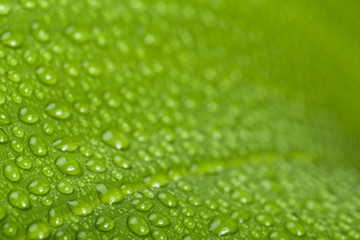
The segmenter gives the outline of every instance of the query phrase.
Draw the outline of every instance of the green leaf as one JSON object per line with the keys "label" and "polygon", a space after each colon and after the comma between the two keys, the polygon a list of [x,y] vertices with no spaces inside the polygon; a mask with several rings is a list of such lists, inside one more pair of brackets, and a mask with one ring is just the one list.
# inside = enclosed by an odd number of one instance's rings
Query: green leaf
{"label": "green leaf", "polygon": [[82,0],[0,0],[0,239],[78,239],[100,239],[107,240],[130,239],[236,239],[240,240],[263,239],[275,240],[302,239],[316,240],[333,239],[360,239],[360,210],[359,163],[360,109],[357,98],[360,87],[360,28],[358,22],[359,3],[355,1],[215,0],[150,1]]}

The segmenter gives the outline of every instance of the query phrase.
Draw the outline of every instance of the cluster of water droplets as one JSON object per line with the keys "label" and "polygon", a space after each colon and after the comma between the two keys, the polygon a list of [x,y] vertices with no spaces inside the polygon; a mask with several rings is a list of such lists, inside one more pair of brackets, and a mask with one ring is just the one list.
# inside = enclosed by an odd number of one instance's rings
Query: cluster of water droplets
{"label": "cluster of water droplets", "polygon": [[[324,121],[308,121],[309,114],[302,105],[293,104],[242,79],[242,73],[228,61],[221,61],[231,56],[230,49],[213,48],[213,44],[223,41],[222,36],[204,39],[208,32],[220,31],[226,34],[231,23],[226,20],[214,21],[218,6],[203,7],[161,2],[152,6],[144,1],[121,3],[117,1],[73,1],[22,0],[16,1],[0,0],[0,128],[0,164],[2,171],[0,182],[0,239],[139,239],[262,239],[279,240],[307,238],[320,240],[331,239],[360,239],[358,226],[360,205],[345,190],[354,180],[355,172],[345,181],[348,169],[340,169],[330,182],[333,186],[329,191],[325,180],[328,170],[318,166],[310,175],[309,167],[316,156],[327,157],[320,139],[326,136],[333,151],[331,157],[337,160],[343,152],[337,138],[321,132],[331,127]],[[239,34],[245,43],[251,38]],[[298,179],[305,179],[303,185],[296,183]],[[297,163],[296,159],[306,159],[305,163]],[[285,164],[289,159],[295,159],[293,164]],[[152,17],[146,9],[151,9],[155,13]],[[289,112],[280,105],[294,110]]]}

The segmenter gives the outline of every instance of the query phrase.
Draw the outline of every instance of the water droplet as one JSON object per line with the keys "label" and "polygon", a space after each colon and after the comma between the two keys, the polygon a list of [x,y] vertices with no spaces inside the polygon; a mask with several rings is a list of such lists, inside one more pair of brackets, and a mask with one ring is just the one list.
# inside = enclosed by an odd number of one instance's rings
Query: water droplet
{"label": "water droplet", "polygon": [[8,79],[12,81],[17,83],[21,81],[21,77],[22,78],[20,73],[16,70],[12,69],[8,71],[7,75]]}
{"label": "water droplet", "polygon": [[24,9],[29,10],[30,10],[30,11],[35,9],[37,7],[37,3],[36,0],[20,0],[19,2]]}
{"label": "water droplet", "polygon": [[0,144],[4,144],[8,143],[9,139],[8,135],[1,129],[0,130]]}
{"label": "water droplet", "polygon": [[151,224],[152,224],[158,227],[165,227],[170,225],[170,221],[169,220],[164,214],[160,213],[158,213],[154,212],[149,215],[148,218]]}
{"label": "water droplet", "polygon": [[114,155],[113,161],[115,165],[115,166],[120,167],[125,169],[129,169],[133,166],[132,165],[126,158],[122,156],[116,155],[115,157]]}
{"label": "water droplet", "polygon": [[127,223],[128,228],[135,234],[139,236],[145,236],[149,234],[150,232],[150,228],[147,222],[144,217],[133,215],[128,218]]}
{"label": "water droplet", "polygon": [[75,77],[79,76],[79,70],[78,66],[75,63],[67,62],[65,64],[64,62],[63,69],[66,75],[68,75],[70,77]]}
{"label": "water droplet", "polygon": [[29,147],[32,153],[36,156],[41,157],[46,156],[47,152],[47,148],[46,145],[42,139],[38,136],[31,136],[29,139]]}
{"label": "water droplet", "polygon": [[92,213],[93,211],[93,206],[92,206],[90,201],[86,200],[71,200],[67,202],[67,204],[72,213],[77,216],[86,216]]}
{"label": "water droplet", "polygon": [[73,176],[78,176],[82,174],[82,170],[80,165],[78,161],[74,158],[71,156],[67,156],[63,155],[58,158],[57,157],[56,164],[57,167],[61,173]]}
{"label": "water droplet", "polygon": [[289,240],[289,237],[284,233],[278,231],[274,231],[270,233],[269,236],[269,240]]}
{"label": "water droplet", "polygon": [[52,145],[54,148],[60,151],[67,152],[73,152],[77,150],[78,148],[78,143],[71,139],[65,138],[62,138],[55,140]]}
{"label": "water droplet", "polygon": [[232,234],[238,231],[237,223],[233,220],[230,218],[226,216],[218,216],[214,218],[213,218],[209,226],[209,231],[219,236],[222,236]]}
{"label": "water droplet", "polygon": [[12,190],[8,195],[8,200],[10,204],[14,207],[22,210],[26,210],[30,208],[32,206],[28,197],[24,192],[17,190]]}
{"label": "water droplet", "polygon": [[15,166],[16,165],[12,163],[8,163],[4,165],[4,175],[9,181],[14,182],[18,182],[20,180],[21,176],[19,169]]}
{"label": "water droplet", "polygon": [[102,203],[111,205],[114,204],[120,203],[124,200],[124,196],[120,189],[117,187],[113,185],[109,184],[99,184],[95,186],[98,192],[99,198]]}
{"label": "water droplet", "polygon": [[255,218],[257,222],[264,226],[268,227],[272,226],[274,222],[272,218],[269,216],[265,214],[257,214]]}
{"label": "water droplet", "polygon": [[50,189],[49,184],[39,179],[40,180],[33,180],[28,186],[28,190],[32,193],[36,195],[44,195],[48,193]]}
{"label": "water droplet", "polygon": [[34,108],[30,107],[23,107],[19,109],[19,119],[23,122],[29,124],[36,124],[34,123],[38,122],[40,116]]}
{"label": "water droplet", "polygon": [[9,237],[13,237],[16,236],[17,232],[18,232],[18,228],[16,224],[7,222],[3,224],[2,228],[2,232],[5,236]]}
{"label": "water droplet", "polygon": [[27,235],[28,239],[34,240],[37,239],[45,239],[49,237],[50,233],[50,229],[48,223],[43,221],[36,221],[32,223],[31,223],[28,228],[27,231]]}
{"label": "water droplet", "polygon": [[305,235],[306,232],[304,228],[300,223],[292,221],[290,221],[285,224],[285,226],[286,230],[290,233],[295,236],[301,237]]}
{"label": "water droplet", "polygon": [[107,232],[110,231],[114,228],[115,222],[108,217],[106,216],[100,216],[96,219],[95,226],[99,231]]}
{"label": "water droplet", "polygon": [[178,202],[175,196],[169,193],[163,192],[162,192],[158,194],[158,198],[163,205],[167,207],[173,208],[177,206]]}
{"label": "water droplet", "polygon": [[241,224],[250,219],[251,215],[247,210],[244,210],[240,209],[235,211],[231,214],[231,218],[237,221],[238,221],[239,224]]}
{"label": "water droplet", "polygon": [[41,82],[48,85],[55,85],[58,81],[58,79],[56,75],[51,69],[47,67],[41,66],[42,67],[38,67],[36,71],[36,75]]}
{"label": "water droplet", "polygon": [[67,27],[66,26],[65,31],[66,35],[72,40],[76,43],[83,44],[87,42],[89,38],[87,30],[78,26],[74,25],[71,25]]}
{"label": "water droplet", "polygon": [[57,190],[62,193],[65,194],[69,194],[73,193],[74,189],[72,185],[69,183],[65,181],[62,181],[57,184]]}
{"label": "water droplet", "polygon": [[14,30],[8,30],[4,32],[3,32],[1,36],[1,41],[5,46],[13,48],[17,48],[21,46],[24,40],[24,36],[21,33]]}
{"label": "water droplet", "polygon": [[109,146],[119,150],[121,149],[125,149],[129,147],[129,141],[127,137],[123,134],[117,131],[113,130],[106,130],[102,135],[102,140]]}
{"label": "water droplet", "polygon": [[244,204],[251,204],[253,202],[253,198],[252,195],[247,192],[240,190],[235,191],[232,195],[232,198],[235,200],[240,202]]}
{"label": "water droplet", "polygon": [[34,38],[39,41],[43,42],[47,42],[50,38],[50,34],[48,30],[44,24],[40,22],[36,21],[33,21],[31,25],[31,32]]}
{"label": "water droplet", "polygon": [[3,0],[1,1],[0,2],[0,16],[4,16],[9,14],[11,10],[11,6],[8,1],[9,0]]}
{"label": "water droplet", "polygon": [[0,221],[2,221],[7,215],[7,211],[5,207],[1,206],[0,207]]}
{"label": "water droplet", "polygon": [[[60,230],[56,232],[55,236],[55,240],[73,240],[73,235],[71,231],[67,229],[62,229],[64,230]],[[78,239],[80,239],[79,237]]]}
{"label": "water droplet", "polygon": [[49,217],[49,222],[51,226],[56,227],[60,226],[64,224],[65,220],[63,213],[63,211],[57,208],[51,208],[49,211],[48,215]]}
{"label": "water droplet", "polygon": [[71,113],[70,109],[66,106],[57,102],[51,102],[46,106],[45,110],[48,115],[56,119],[65,120],[70,118],[71,117]]}
{"label": "water droplet", "polygon": [[24,147],[22,143],[23,142],[21,142],[17,139],[15,139],[11,141],[10,144],[11,148],[15,151],[19,153],[23,151]]}
{"label": "water droplet", "polygon": [[9,124],[10,122],[10,118],[8,113],[5,109],[1,109],[0,107],[0,124]]}
{"label": "water droplet", "polygon": [[149,211],[153,206],[153,202],[148,199],[136,199],[131,202],[131,203],[136,210],[141,211]]}
{"label": "water droplet", "polygon": [[152,232],[152,236],[154,240],[166,240],[168,239],[167,236],[163,231],[159,230],[155,230]]}
{"label": "water droplet", "polygon": [[184,226],[188,227],[186,228],[194,229],[196,224],[196,223],[192,218],[188,217],[186,217],[183,222]]}
{"label": "water droplet", "polygon": [[32,164],[31,160],[25,157],[21,156],[20,156],[16,158],[15,163],[18,167],[22,169],[27,170],[31,169],[32,165]]}
{"label": "water droplet", "polygon": [[97,159],[91,159],[93,160],[89,160],[86,164],[86,168],[90,171],[96,173],[101,173],[106,171],[106,167],[104,163],[101,160]]}

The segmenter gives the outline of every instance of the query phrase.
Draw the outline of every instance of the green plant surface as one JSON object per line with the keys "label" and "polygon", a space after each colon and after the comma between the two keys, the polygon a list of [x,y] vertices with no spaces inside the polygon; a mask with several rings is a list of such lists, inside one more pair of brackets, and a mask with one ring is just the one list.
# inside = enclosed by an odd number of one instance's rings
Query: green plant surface
{"label": "green plant surface", "polygon": [[359,84],[360,28],[357,22],[358,1],[212,0],[150,1],[142,0],[0,0],[0,239],[110,240],[131,239],[177,240],[212,239],[246,240],[257,239],[282,240],[345,240],[360,239],[359,114],[357,99]]}

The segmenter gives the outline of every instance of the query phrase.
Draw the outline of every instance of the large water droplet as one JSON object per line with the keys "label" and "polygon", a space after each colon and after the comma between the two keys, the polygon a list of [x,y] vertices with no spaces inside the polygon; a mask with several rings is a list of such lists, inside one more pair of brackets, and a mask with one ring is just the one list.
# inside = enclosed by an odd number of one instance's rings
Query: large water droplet
{"label": "large water droplet", "polygon": [[163,192],[162,192],[158,194],[158,198],[163,205],[167,207],[173,208],[177,206],[178,202],[175,196],[169,193]]}
{"label": "large water droplet", "polygon": [[209,231],[218,235],[218,236],[222,236],[232,234],[238,231],[237,223],[235,221],[228,217],[224,216],[218,216],[214,218],[213,218],[209,226]]}
{"label": "large water droplet", "polygon": [[98,192],[99,198],[102,203],[111,205],[114,204],[120,203],[123,201],[124,197],[124,196],[120,189],[117,187],[111,184],[99,184],[95,186]]}
{"label": "large water droplet", "polygon": [[138,216],[133,215],[128,218],[127,223],[128,228],[135,234],[139,236],[145,236],[149,234],[150,232],[150,227],[144,217]]}
{"label": "large water droplet", "polygon": [[39,121],[40,116],[39,114],[34,108],[30,107],[23,107],[19,109],[19,119],[23,122],[29,124],[34,124]]}
{"label": "large water droplet", "polygon": [[31,136],[29,139],[29,147],[32,153],[36,156],[37,156],[41,157],[46,156],[47,152],[47,147],[43,140],[38,136]]}
{"label": "large water droplet", "polygon": [[43,221],[36,221],[32,223],[31,223],[28,228],[27,231],[27,235],[28,239],[35,240],[41,239],[45,239],[49,237],[50,233],[50,229],[48,223]]}
{"label": "large water droplet", "polygon": [[1,41],[5,46],[13,48],[17,48],[21,46],[24,40],[24,35],[14,30],[8,30],[4,32],[3,32],[1,36]]}
{"label": "large water droplet", "polygon": [[47,114],[56,119],[65,120],[71,117],[71,113],[70,109],[66,106],[57,102],[51,102],[46,106],[45,110]]}
{"label": "large water droplet", "polygon": [[286,230],[290,233],[295,236],[301,237],[305,235],[306,232],[304,228],[300,223],[292,221],[290,221],[285,224],[285,226]]}
{"label": "large water droplet", "polygon": [[71,156],[67,156],[63,155],[58,158],[57,157],[56,164],[57,167],[61,173],[73,176],[78,176],[82,174],[82,170],[80,165],[78,161],[74,158]]}
{"label": "large water droplet", "polygon": [[56,75],[51,69],[47,67],[41,66],[42,67],[38,67],[36,71],[36,75],[41,82],[48,85],[55,85],[58,81],[58,79]]}
{"label": "large water droplet", "polygon": [[128,145],[130,144],[128,138],[123,134],[119,132],[112,129],[110,130],[106,130],[102,135],[102,140],[108,145],[114,148],[119,150],[121,149],[125,149],[130,146]]}
{"label": "large water droplet", "polygon": [[52,143],[52,146],[56,149],[60,151],[67,152],[73,152],[77,150],[78,148],[78,143],[71,139],[65,138],[61,138],[56,140]]}
{"label": "large water droplet", "polygon": [[20,180],[21,176],[20,170],[15,166],[16,165],[12,163],[8,163],[4,165],[4,170],[3,168],[4,174],[4,175],[9,181],[14,182],[18,182]]}
{"label": "large water droplet", "polygon": [[71,200],[67,202],[67,204],[72,213],[77,216],[85,216],[91,214],[93,211],[93,207],[90,201],[84,200]]}
{"label": "large water droplet", "polygon": [[49,211],[48,215],[49,217],[49,222],[51,226],[56,227],[60,226],[64,224],[65,220],[63,213],[63,211],[57,208],[51,208]]}
{"label": "large water droplet", "polygon": [[30,208],[32,206],[28,197],[24,192],[17,190],[12,190],[8,195],[8,200],[10,204],[14,207],[22,210],[26,210]]}
{"label": "large water droplet", "polygon": [[170,221],[169,220],[164,214],[156,212],[152,213],[148,216],[150,223],[158,227],[165,227],[170,225]]}
{"label": "large water droplet", "polygon": [[106,232],[110,231],[114,228],[115,224],[115,222],[108,217],[106,216],[100,216],[96,219],[95,226],[96,228],[101,231]]}
{"label": "large water droplet", "polygon": [[49,184],[48,184],[42,180],[38,179],[39,180],[33,180],[28,186],[28,190],[32,193],[36,195],[44,195],[48,193],[50,189],[50,188]]}

